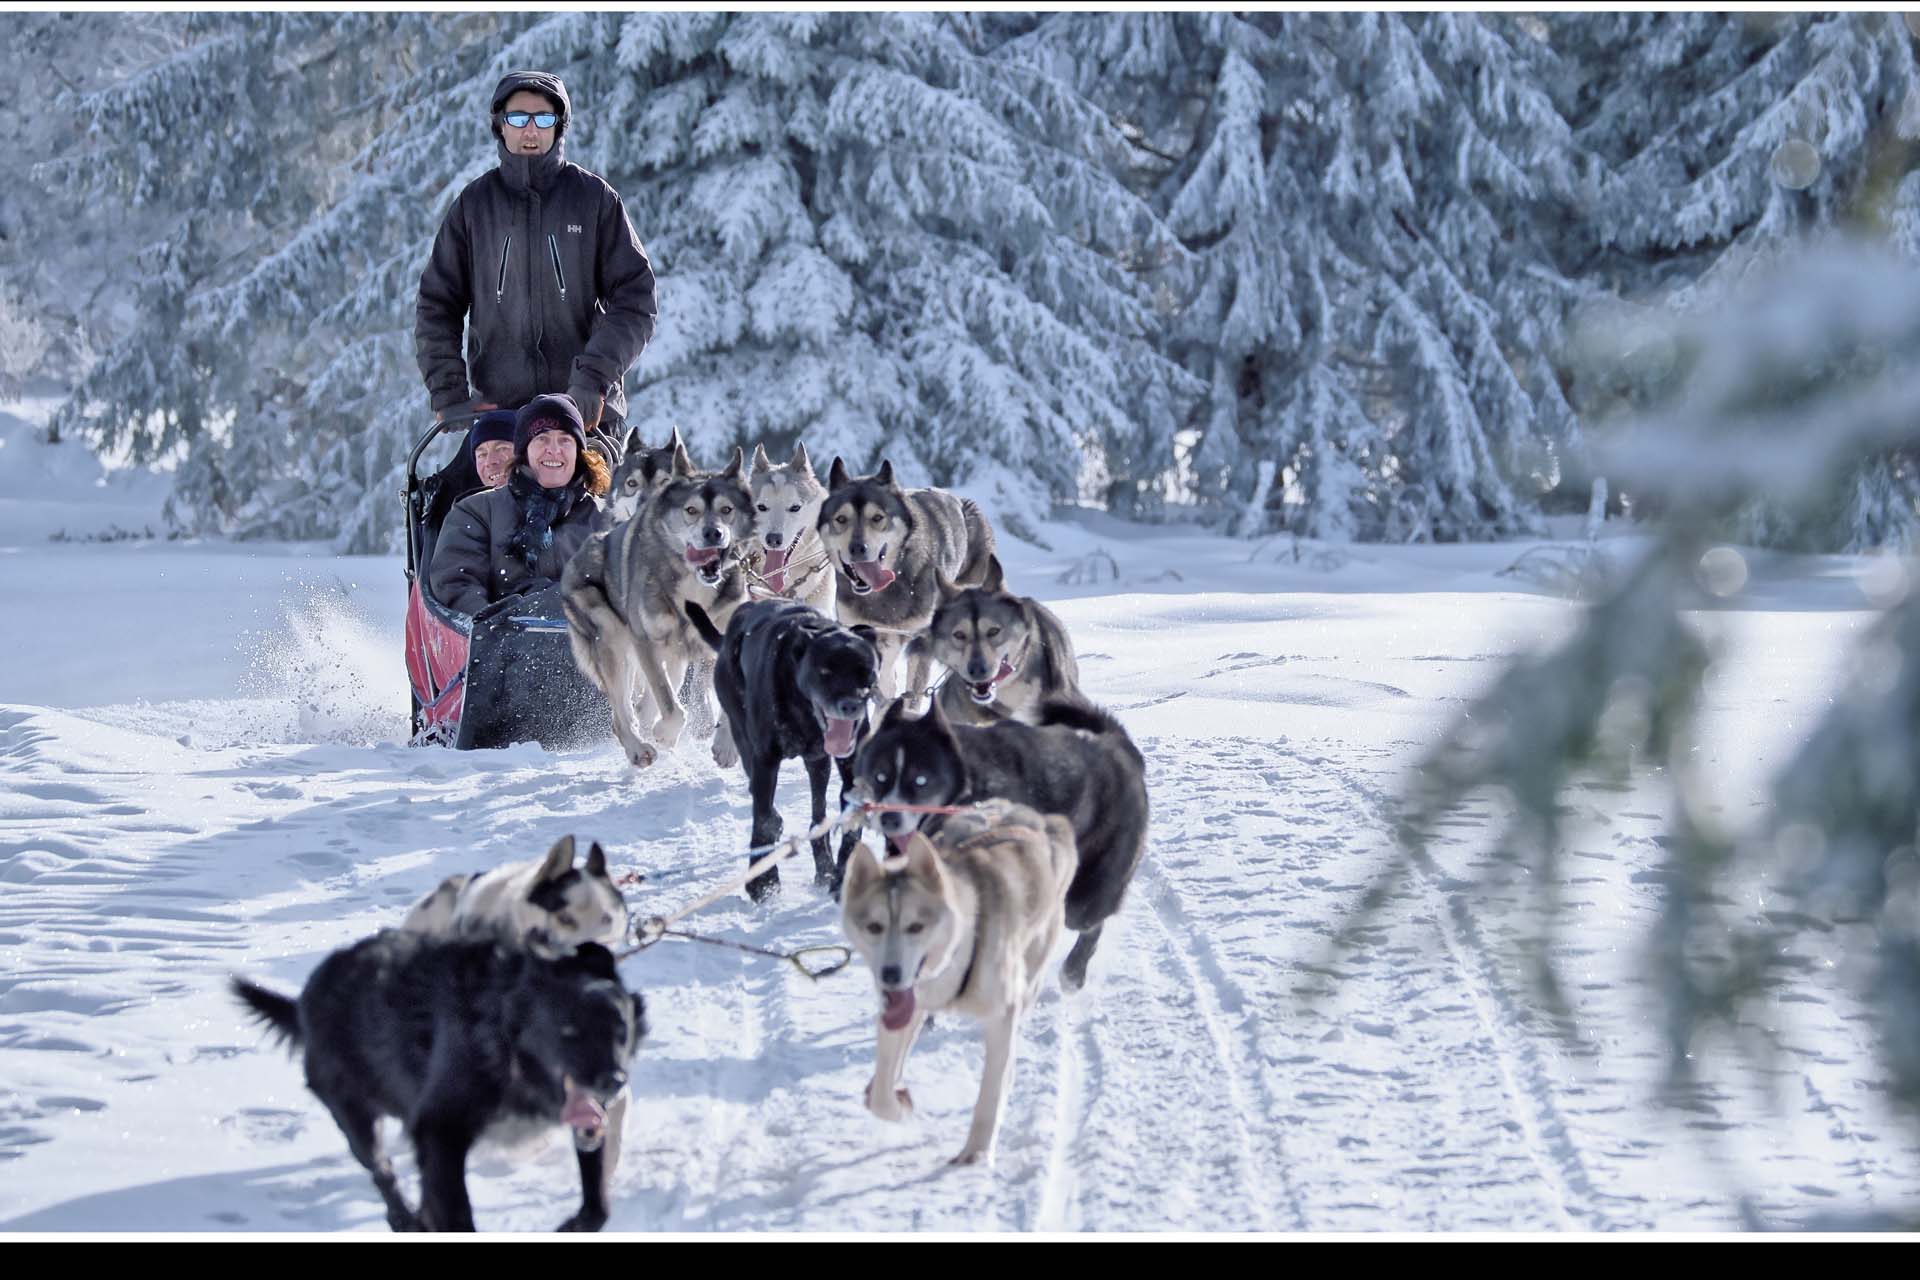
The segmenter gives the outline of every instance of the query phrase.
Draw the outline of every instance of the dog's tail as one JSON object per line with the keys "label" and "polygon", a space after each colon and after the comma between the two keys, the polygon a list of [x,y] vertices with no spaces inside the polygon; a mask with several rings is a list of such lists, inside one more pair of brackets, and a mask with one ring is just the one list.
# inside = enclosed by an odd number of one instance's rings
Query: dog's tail
{"label": "dog's tail", "polygon": [[263,1024],[290,1049],[299,1046],[302,1041],[302,1031],[296,1001],[236,977],[231,982],[231,990],[252,1013],[256,1020]]}
{"label": "dog's tail", "polygon": [[1037,724],[1041,726],[1059,726],[1073,728],[1097,735],[1114,735],[1133,758],[1144,766],[1144,759],[1120,722],[1113,715],[1092,703],[1070,698],[1056,697],[1045,701],[1039,710]]}
{"label": "dog's tail", "polygon": [[684,605],[687,616],[700,636],[717,652],[721,649],[723,638],[722,633],[716,628],[708,615],[697,603],[689,602]]}

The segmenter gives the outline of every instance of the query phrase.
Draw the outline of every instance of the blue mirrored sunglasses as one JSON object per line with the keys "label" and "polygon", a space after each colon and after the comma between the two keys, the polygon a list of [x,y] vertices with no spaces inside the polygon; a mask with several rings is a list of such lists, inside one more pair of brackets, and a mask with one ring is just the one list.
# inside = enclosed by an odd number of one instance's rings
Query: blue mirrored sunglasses
{"label": "blue mirrored sunglasses", "polygon": [[558,114],[551,112],[531,113],[523,111],[509,111],[502,113],[502,118],[505,123],[517,128],[525,128],[530,122],[542,129],[551,129],[557,124]]}

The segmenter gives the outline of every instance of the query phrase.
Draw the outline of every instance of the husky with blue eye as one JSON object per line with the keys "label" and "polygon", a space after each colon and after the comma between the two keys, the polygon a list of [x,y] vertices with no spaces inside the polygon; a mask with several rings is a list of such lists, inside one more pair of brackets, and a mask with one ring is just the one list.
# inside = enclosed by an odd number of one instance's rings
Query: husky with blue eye
{"label": "husky with blue eye", "polygon": [[949,724],[937,698],[925,716],[910,717],[897,702],[856,752],[853,793],[876,804],[913,807],[881,810],[876,825],[898,853],[916,829],[937,839],[948,815],[920,811],[1001,798],[1068,819],[1079,859],[1066,902],[1066,927],[1080,934],[1061,968],[1063,988],[1080,989],[1106,919],[1117,912],[1145,849],[1149,817],[1143,757],[1118,721],[1099,707],[1062,699],[1042,704],[1036,725],[1006,717],[982,727]]}

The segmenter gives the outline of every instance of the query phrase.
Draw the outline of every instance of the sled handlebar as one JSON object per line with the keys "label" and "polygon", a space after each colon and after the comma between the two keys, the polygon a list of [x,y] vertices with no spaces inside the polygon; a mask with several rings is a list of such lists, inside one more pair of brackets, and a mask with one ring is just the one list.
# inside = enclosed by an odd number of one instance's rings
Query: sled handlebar
{"label": "sled handlebar", "polygon": [[408,580],[412,581],[418,549],[412,498],[419,485],[417,468],[418,460],[429,444],[442,433],[467,431],[480,416],[480,412],[471,411],[450,415],[444,419],[436,419],[418,439],[408,456],[405,486],[401,490],[406,538]]}

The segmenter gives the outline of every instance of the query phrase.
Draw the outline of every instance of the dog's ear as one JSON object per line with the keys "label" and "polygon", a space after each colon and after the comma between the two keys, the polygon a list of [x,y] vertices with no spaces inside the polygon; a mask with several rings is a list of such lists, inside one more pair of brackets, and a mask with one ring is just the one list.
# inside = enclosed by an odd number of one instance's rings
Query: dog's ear
{"label": "dog's ear", "polygon": [[575,839],[571,833],[556,841],[547,854],[539,870],[537,881],[542,882],[557,879],[571,869],[575,855]]}
{"label": "dog's ear", "polygon": [[894,700],[889,706],[881,721],[879,728],[883,730],[906,722],[909,718],[906,709],[906,699],[902,697]]}
{"label": "dog's ear", "polygon": [[771,469],[772,465],[762,443],[757,442],[751,465],[751,473],[757,475]]}
{"label": "dog's ear", "polygon": [[981,584],[984,590],[994,593],[1000,593],[1004,587],[1004,570],[996,555],[990,554],[988,562],[986,575]]}
{"label": "dog's ear", "polygon": [[744,451],[740,446],[736,446],[731,460],[728,465],[720,474],[721,478],[731,480],[738,479],[744,467]]}
{"label": "dog's ear", "polygon": [[579,968],[597,978],[619,981],[616,963],[612,953],[599,943],[587,942],[582,944],[574,951],[573,958]]}
{"label": "dog's ear", "polygon": [[830,465],[828,481],[829,490],[837,490],[846,486],[849,480],[848,472],[843,460],[840,456],[836,455]]}
{"label": "dog's ear", "polygon": [[892,486],[894,482],[893,468],[890,459],[883,458],[879,470],[874,477],[875,483],[883,487]]}
{"label": "dog's ear", "polygon": [[950,578],[946,574],[942,568],[935,566],[935,582],[937,590],[939,604],[943,606],[952,601],[964,590]]}
{"label": "dog's ear", "polygon": [[863,840],[857,846],[846,864],[841,890],[841,904],[853,902],[864,891],[867,884],[873,877],[881,872],[880,862],[883,855]]}
{"label": "dog's ear", "polygon": [[789,465],[799,473],[809,477],[813,475],[811,463],[804,442],[797,439]]}
{"label": "dog's ear", "polygon": [[859,623],[846,628],[851,632],[865,640],[877,650],[878,646],[878,631],[870,625],[863,623]]}
{"label": "dog's ear", "polygon": [[622,446],[623,455],[643,447],[638,429],[630,427]]}
{"label": "dog's ear", "polygon": [[586,869],[589,875],[604,879],[609,878],[607,868],[605,853],[602,846],[596,841],[591,844],[586,865]]}
{"label": "dog's ear", "polygon": [[944,896],[944,879],[942,863],[936,848],[924,834],[916,830],[906,839],[907,873],[925,882],[936,894]]}
{"label": "dog's ear", "polygon": [[955,737],[951,725],[943,710],[941,701],[938,697],[930,699],[929,709],[922,718],[926,720],[931,730],[952,741]]}
{"label": "dog's ear", "polygon": [[672,475],[681,478],[692,477],[696,469],[684,442],[679,439],[676,427],[674,439],[671,443],[673,448]]}

